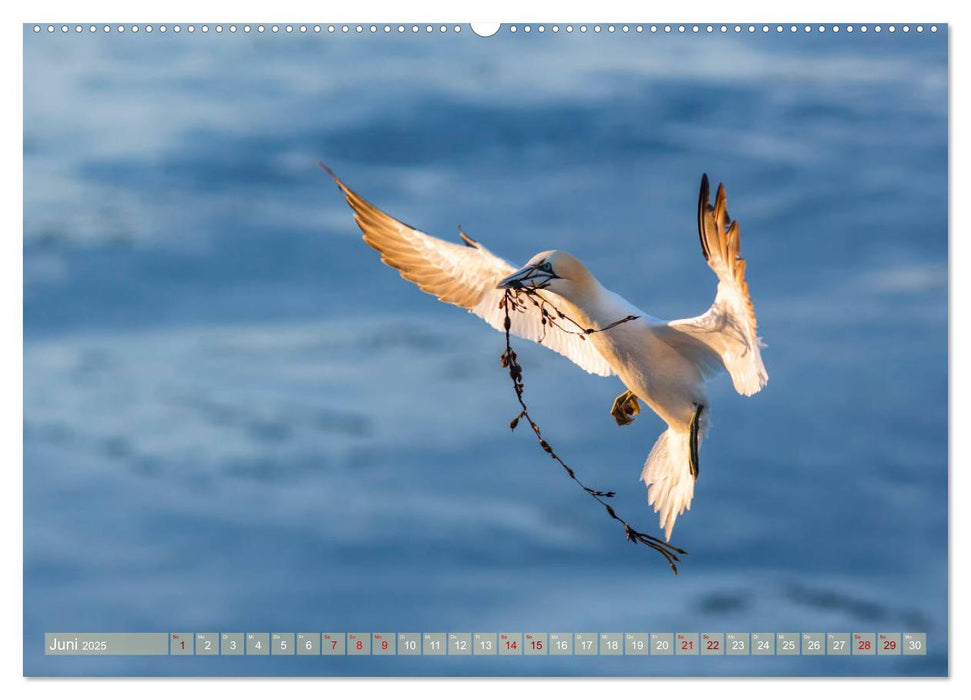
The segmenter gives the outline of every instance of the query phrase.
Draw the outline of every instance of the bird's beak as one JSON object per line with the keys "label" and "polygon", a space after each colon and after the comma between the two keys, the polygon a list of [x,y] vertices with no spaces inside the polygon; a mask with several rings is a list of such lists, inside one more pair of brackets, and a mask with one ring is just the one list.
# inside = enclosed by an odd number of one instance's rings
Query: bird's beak
{"label": "bird's beak", "polygon": [[534,286],[528,282],[537,270],[536,266],[531,265],[523,268],[501,280],[497,285],[497,289],[521,289],[525,286]]}

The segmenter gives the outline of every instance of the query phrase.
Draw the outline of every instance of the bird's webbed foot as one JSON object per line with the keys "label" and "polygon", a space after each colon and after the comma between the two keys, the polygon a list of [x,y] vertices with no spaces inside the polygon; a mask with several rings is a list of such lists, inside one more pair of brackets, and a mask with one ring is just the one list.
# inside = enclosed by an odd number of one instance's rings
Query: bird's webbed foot
{"label": "bird's webbed foot", "polygon": [[637,397],[633,392],[628,390],[621,394],[616,398],[610,411],[619,426],[628,425],[634,421],[633,416],[639,414],[641,409]]}

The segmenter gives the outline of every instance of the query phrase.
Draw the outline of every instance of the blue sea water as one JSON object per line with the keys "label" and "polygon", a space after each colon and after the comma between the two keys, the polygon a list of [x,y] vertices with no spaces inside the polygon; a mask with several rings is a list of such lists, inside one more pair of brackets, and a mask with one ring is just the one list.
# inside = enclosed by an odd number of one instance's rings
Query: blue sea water
{"label": "blue sea water", "polygon": [[[508,34],[479,39],[466,29],[458,35],[224,34],[24,34],[24,672],[28,675],[536,675],[943,675],[948,666],[947,32],[932,34]],[[316,165],[319,158],[380,207],[434,235],[455,239],[457,226],[515,263],[553,246],[574,252],[606,285],[658,317],[700,314],[713,298],[715,282],[698,249],[693,212],[700,174],[726,183],[730,212],[738,220],[771,383],[753,399],[737,396],[725,376],[712,384],[713,418],[692,509],[678,520],[673,541],[689,551],[676,578],[654,552],[626,543],[621,530],[546,458],[528,433],[508,431],[516,400],[498,362],[503,338],[473,317],[435,301],[399,278],[364,244],[338,191]],[[433,657],[55,658],[42,655],[44,631],[270,632],[365,631],[927,632],[928,655],[913,657]],[[663,423],[646,413],[622,430],[607,413],[620,382],[586,375],[558,355],[520,342],[528,404],[556,449],[594,486],[617,490],[615,508],[642,530],[657,531],[638,475]]]}

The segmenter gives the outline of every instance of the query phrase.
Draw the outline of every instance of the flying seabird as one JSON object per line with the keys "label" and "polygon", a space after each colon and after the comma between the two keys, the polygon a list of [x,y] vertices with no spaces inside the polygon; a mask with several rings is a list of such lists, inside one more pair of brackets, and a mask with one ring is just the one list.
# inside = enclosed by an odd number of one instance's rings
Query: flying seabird
{"label": "flying seabird", "polygon": [[718,278],[717,292],[712,306],[698,317],[669,321],[651,316],[603,286],[575,256],[557,249],[538,253],[519,269],[489,251],[460,230],[461,244],[451,243],[423,233],[386,214],[351,190],[325,164],[320,166],[333,177],[353,211],[366,243],[380,253],[381,260],[426,292],[477,315],[502,332],[507,312],[499,306],[510,290],[538,297],[541,303],[519,304],[510,317],[512,334],[539,343],[563,355],[588,372],[602,376],[617,375],[627,388],[614,402],[610,411],[619,425],[627,425],[640,410],[640,399],[668,424],[647,457],[641,475],[667,541],[678,516],[689,509],[699,471],[699,447],[709,425],[710,411],[705,382],[727,370],[738,393],[749,397],[762,389],[769,379],[759,352],[764,345],[756,333],[756,317],[745,277],[746,263],[740,255],[739,226],[727,213],[725,187],[719,184],[712,208],[707,174],[702,175],[696,222],[703,255]]}

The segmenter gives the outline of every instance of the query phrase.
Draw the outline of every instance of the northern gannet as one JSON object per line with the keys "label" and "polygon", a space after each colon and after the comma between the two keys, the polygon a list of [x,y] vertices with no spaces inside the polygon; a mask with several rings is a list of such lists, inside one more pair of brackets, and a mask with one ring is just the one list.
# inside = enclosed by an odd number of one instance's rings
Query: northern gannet
{"label": "northern gannet", "polygon": [[745,277],[746,263],[740,256],[739,226],[727,214],[725,188],[720,183],[712,208],[707,175],[702,175],[697,215],[702,254],[719,279],[712,307],[698,317],[668,321],[649,315],[606,288],[570,253],[554,250],[537,253],[519,270],[460,231],[461,245],[434,238],[391,217],[352,191],[325,165],[320,166],[333,177],[353,211],[366,243],[380,253],[381,260],[426,292],[477,315],[499,331],[504,330],[505,313],[499,306],[508,290],[521,290],[537,296],[583,328],[601,331],[588,334],[571,332],[567,327],[543,322],[540,305],[523,304],[511,317],[511,334],[542,344],[563,355],[588,372],[602,376],[617,375],[628,389],[617,397],[610,411],[619,425],[627,425],[640,410],[639,398],[669,425],[654,444],[640,474],[648,489],[648,502],[659,515],[659,524],[669,541],[676,518],[690,507],[699,470],[699,449],[709,424],[710,411],[704,383],[724,370],[729,373],[737,392],[748,397],[760,391],[769,380],[759,352],[764,345],[756,334],[756,318]]}

